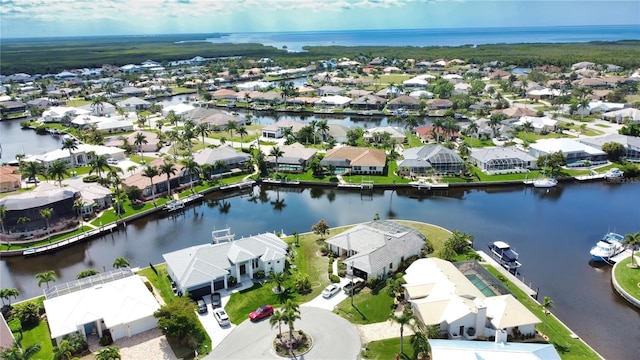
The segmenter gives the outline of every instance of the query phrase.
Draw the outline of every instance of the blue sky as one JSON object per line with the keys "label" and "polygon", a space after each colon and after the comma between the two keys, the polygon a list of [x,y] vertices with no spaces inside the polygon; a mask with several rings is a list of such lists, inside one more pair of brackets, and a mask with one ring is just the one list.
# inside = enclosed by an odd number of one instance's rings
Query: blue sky
{"label": "blue sky", "polygon": [[263,32],[364,29],[410,29],[579,25],[602,25],[635,24],[640,26],[640,1],[588,0],[543,1],[539,0],[367,0],[0,0],[0,34],[4,38],[17,37],[67,36],[231,32]]}

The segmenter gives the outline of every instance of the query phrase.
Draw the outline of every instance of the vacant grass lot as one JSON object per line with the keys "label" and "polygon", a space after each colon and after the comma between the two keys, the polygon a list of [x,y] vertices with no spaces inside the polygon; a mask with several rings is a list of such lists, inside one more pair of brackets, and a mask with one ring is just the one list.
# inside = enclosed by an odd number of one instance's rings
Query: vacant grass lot
{"label": "vacant grass lot", "polygon": [[386,321],[389,317],[394,300],[387,292],[387,287],[383,285],[374,289],[364,288],[353,296],[353,305],[351,305],[351,299],[348,298],[340,303],[334,312],[355,324],[368,324]]}
{"label": "vacant grass lot", "polygon": [[[390,360],[395,358],[395,354],[399,354],[400,344],[400,339],[399,337],[393,338],[369,342],[366,346],[366,351],[362,352],[363,358],[377,360]],[[403,352],[409,359],[413,359],[414,350],[410,344],[410,336],[404,336],[403,347]]]}
{"label": "vacant grass lot", "polygon": [[[618,263],[620,264],[616,268],[614,276],[622,288],[628,293],[636,299],[640,299],[640,267],[629,267],[628,265],[631,261],[631,257],[630,257]],[[636,256],[635,264],[638,265],[638,261]]]}
{"label": "vacant grass lot", "polygon": [[543,322],[535,326],[537,330],[547,335],[563,360],[569,360],[600,359],[582,340],[573,338],[570,331],[553,316],[546,316],[541,308],[540,304],[519,289],[519,288],[509,281],[491,266],[485,264],[485,268],[494,276],[501,281],[522,304],[539,318]]}

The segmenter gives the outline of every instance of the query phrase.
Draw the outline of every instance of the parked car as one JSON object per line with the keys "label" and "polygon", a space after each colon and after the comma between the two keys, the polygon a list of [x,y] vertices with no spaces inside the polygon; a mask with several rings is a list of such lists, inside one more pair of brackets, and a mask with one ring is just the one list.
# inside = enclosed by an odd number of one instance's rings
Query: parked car
{"label": "parked car", "polygon": [[339,293],[340,287],[336,284],[329,284],[322,292],[322,296],[325,298],[329,298],[336,294],[338,291]]}
{"label": "parked car", "polygon": [[214,309],[218,308],[222,306],[221,299],[221,294],[216,292],[215,291],[212,295],[211,293],[211,300],[212,308]]}
{"label": "parked car", "polygon": [[118,164],[118,160],[113,158],[107,158],[107,163],[111,165],[116,165]]}
{"label": "parked car", "polygon": [[221,308],[215,308],[213,312],[214,317],[220,326],[223,327],[229,326],[230,324],[229,318],[226,312]]}
{"label": "parked car", "polygon": [[274,311],[273,307],[270,305],[265,305],[260,307],[254,311],[250,313],[249,317],[251,321],[256,321],[270,316]]}
{"label": "parked car", "polygon": [[199,299],[198,301],[197,299],[198,312],[201,313],[207,313],[207,309],[206,302],[205,303],[204,299]]}
{"label": "parked car", "polygon": [[364,287],[365,286],[365,282],[361,279],[355,279],[350,282],[344,286],[343,287],[344,292],[349,295],[353,294],[351,293],[353,292],[354,294]]}

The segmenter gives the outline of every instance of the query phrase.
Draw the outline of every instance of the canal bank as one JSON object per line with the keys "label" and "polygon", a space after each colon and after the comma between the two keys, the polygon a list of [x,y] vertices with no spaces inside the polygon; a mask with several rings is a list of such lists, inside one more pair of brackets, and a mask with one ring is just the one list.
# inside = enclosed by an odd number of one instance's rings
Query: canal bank
{"label": "canal bank", "polygon": [[[633,306],[640,309],[640,296],[637,295],[640,293],[639,287],[640,288],[640,269],[639,267],[640,259],[634,255],[636,267],[630,267],[631,255],[629,257],[618,262],[614,265],[611,274],[611,280],[613,289],[623,298]],[[628,266],[628,269],[623,268]]]}

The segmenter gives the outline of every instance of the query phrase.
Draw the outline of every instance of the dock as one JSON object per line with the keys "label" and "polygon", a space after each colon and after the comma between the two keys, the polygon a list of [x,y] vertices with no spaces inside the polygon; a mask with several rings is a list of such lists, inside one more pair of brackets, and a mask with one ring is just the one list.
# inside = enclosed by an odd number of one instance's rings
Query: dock
{"label": "dock", "polygon": [[619,262],[631,256],[632,254],[632,250],[630,249],[625,249],[624,251],[615,256],[610,258],[608,261],[609,263],[613,263],[614,264]]}
{"label": "dock", "polygon": [[164,209],[168,210],[170,212],[180,209],[184,208],[186,206],[185,205],[203,198],[203,194],[193,194],[181,199],[177,198],[165,204]]}
{"label": "dock", "polygon": [[69,246],[82,241],[102,234],[107,232],[111,232],[118,226],[115,222],[107,225],[91,230],[70,238],[57,242],[48,245],[40,246],[41,247],[27,249],[23,251],[23,256],[36,255]]}
{"label": "dock", "polygon": [[256,182],[253,180],[249,180],[251,181],[244,181],[239,183],[228,185],[222,186],[218,189],[222,190],[237,189],[242,189],[254,186]]}
{"label": "dock", "polygon": [[521,290],[533,298],[537,298],[537,292],[525,284],[519,279],[514,275],[507,270],[490,256],[480,249],[475,252],[482,257],[483,261],[490,265],[498,271],[504,276]]}

